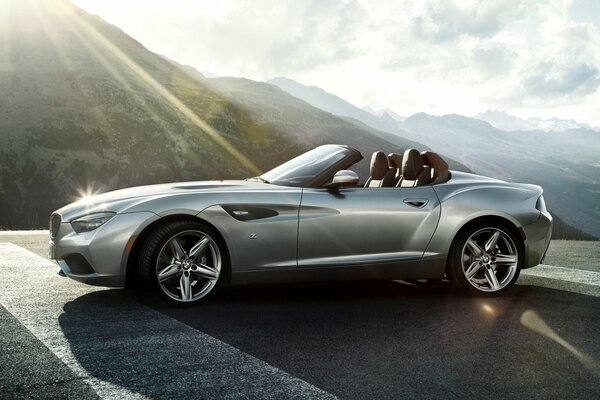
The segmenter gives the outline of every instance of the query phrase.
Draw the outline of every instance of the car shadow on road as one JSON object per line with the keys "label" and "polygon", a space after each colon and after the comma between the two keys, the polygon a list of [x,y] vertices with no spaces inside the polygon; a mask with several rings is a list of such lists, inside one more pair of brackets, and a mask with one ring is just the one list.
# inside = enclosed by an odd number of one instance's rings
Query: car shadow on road
{"label": "car shadow on road", "polygon": [[[504,296],[497,298],[471,298],[451,293],[447,285],[432,287],[391,282],[350,282],[338,283],[273,286],[255,286],[234,288],[198,306],[185,308],[161,305],[150,298],[124,291],[105,291],[88,294],[66,305],[60,323],[76,358],[91,375],[155,398],[163,396],[142,388],[147,378],[139,379],[129,371],[146,371],[143,376],[169,375],[171,380],[178,377],[170,373],[177,366],[155,337],[170,334],[168,330],[145,333],[152,325],[131,332],[131,323],[90,326],[87,320],[81,325],[87,309],[117,310],[113,318],[136,317],[127,310],[132,307],[138,312],[145,313],[141,303],[239,349],[329,392],[344,398],[436,397],[451,398],[470,398],[493,397],[514,398],[562,397],[597,398],[600,388],[600,372],[597,368],[600,352],[598,342],[600,298],[535,286],[517,286]],[[97,361],[98,352],[124,348],[115,339],[139,338],[129,352]],[[103,351],[89,346],[88,329],[97,329],[109,344]],[[150,360],[133,353],[140,342],[145,344],[145,353],[155,354]]]}

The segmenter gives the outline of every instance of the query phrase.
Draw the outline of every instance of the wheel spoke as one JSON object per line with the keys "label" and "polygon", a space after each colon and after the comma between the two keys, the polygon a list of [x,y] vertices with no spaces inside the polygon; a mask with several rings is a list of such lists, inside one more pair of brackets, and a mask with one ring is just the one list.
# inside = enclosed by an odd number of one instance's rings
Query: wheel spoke
{"label": "wheel spoke", "polygon": [[192,269],[192,273],[196,274],[197,276],[211,280],[213,280],[217,279],[219,275],[219,271],[207,265],[203,264],[195,264],[196,269]]}
{"label": "wheel spoke", "polygon": [[476,230],[468,236],[464,245],[457,268],[463,275],[471,286],[481,292],[499,292],[513,284],[519,269],[519,256],[518,249],[510,235],[498,227],[488,226]]}
{"label": "wheel spoke", "polygon": [[495,231],[485,244],[485,252],[489,253],[494,250],[499,239],[501,235],[501,231]]}
{"label": "wheel spoke", "polygon": [[506,265],[515,264],[517,261],[516,256],[512,255],[497,254],[495,257],[495,260],[493,264],[498,265]]}
{"label": "wheel spoke", "polygon": [[474,261],[469,267],[465,273],[466,278],[469,280],[471,280],[475,274],[479,271],[482,266],[478,261]]}
{"label": "wheel spoke", "polygon": [[500,289],[500,285],[497,279],[495,272],[492,268],[485,268],[484,272],[486,279],[487,280],[489,284],[491,289],[496,290]]}
{"label": "wheel spoke", "polygon": [[474,240],[470,239],[467,241],[467,245],[471,251],[475,256],[480,256],[483,252],[483,251],[479,245],[474,241]]}
{"label": "wheel spoke", "polygon": [[199,256],[204,253],[208,246],[210,242],[209,238],[205,236],[196,243],[190,250],[189,255],[190,260],[194,260]]}
{"label": "wheel spoke", "polygon": [[169,243],[170,248],[175,259],[180,260],[187,258],[187,256],[177,238],[173,238]]}
{"label": "wheel spoke", "polygon": [[162,270],[158,273],[158,281],[163,282],[169,279],[174,276],[179,272],[178,268],[179,264],[174,263],[169,265]]}
{"label": "wheel spoke", "polygon": [[176,231],[168,240],[164,241],[159,253],[154,257],[154,268],[156,282],[165,295],[174,300],[182,302],[194,302],[207,295],[216,285],[219,280],[222,260],[219,247],[212,237],[201,230],[190,229]]}
{"label": "wheel spoke", "polygon": [[187,272],[183,274],[182,275],[180,279],[180,286],[181,296],[182,300],[186,301],[191,300],[192,296],[192,287],[191,283],[190,274]]}

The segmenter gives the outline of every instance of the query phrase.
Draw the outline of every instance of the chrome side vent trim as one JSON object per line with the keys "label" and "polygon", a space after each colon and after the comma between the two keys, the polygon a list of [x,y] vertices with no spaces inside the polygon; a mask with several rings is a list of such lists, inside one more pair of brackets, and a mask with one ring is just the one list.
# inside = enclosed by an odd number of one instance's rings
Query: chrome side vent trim
{"label": "chrome side vent trim", "polygon": [[268,218],[278,216],[278,212],[272,209],[264,207],[241,205],[226,205],[222,206],[225,211],[234,218],[240,221],[249,221]]}

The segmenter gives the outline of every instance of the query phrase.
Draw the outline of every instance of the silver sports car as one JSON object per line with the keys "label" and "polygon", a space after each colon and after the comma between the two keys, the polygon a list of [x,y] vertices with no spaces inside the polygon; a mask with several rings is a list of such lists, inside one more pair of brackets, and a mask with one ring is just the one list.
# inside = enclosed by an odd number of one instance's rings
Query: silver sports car
{"label": "silver sports car", "polygon": [[539,186],[512,183],[461,172],[449,171],[447,163],[437,154],[409,149],[403,155],[375,152],[371,157],[370,175],[362,185],[357,173],[348,169],[363,158],[357,150],[343,145],[324,145],[307,152],[260,176],[240,181],[216,181],[163,184],[123,189],[86,198],[57,210],[50,218],[50,255],[68,277],[89,284],[109,286],[141,285],[177,302],[196,302],[223,285],[240,283],[356,279],[439,279],[447,277],[455,287],[472,294],[489,295],[503,293],[517,280],[520,270],[540,264],[550,242],[552,223]]}

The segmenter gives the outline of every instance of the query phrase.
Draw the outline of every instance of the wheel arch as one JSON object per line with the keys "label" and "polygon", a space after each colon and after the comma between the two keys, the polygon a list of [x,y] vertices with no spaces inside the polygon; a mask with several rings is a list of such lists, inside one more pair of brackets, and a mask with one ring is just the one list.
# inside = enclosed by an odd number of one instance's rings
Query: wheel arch
{"label": "wheel arch", "polygon": [[191,221],[200,223],[206,225],[216,233],[218,237],[216,238],[223,249],[224,262],[226,277],[226,282],[229,283],[231,279],[230,262],[230,258],[229,249],[222,233],[215,225],[206,220],[195,215],[185,214],[173,214],[159,218],[151,223],[138,233],[134,240],[128,253],[126,264],[125,279],[125,283],[127,287],[136,286],[137,281],[137,267],[139,252],[145,241],[150,234],[159,227],[171,222],[180,221]]}

